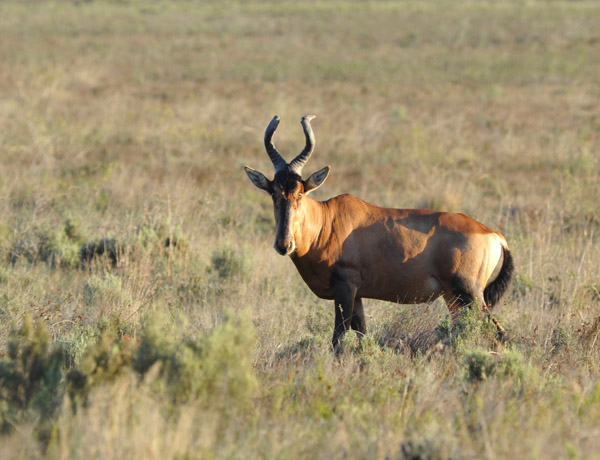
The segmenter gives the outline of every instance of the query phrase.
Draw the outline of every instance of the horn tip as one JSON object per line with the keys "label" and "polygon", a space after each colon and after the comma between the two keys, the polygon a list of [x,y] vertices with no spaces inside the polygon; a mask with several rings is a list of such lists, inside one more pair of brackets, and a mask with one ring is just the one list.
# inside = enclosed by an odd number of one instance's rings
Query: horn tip
{"label": "horn tip", "polygon": [[266,137],[272,135],[277,128],[280,122],[280,120],[279,116],[275,115],[269,124],[265,133]]}

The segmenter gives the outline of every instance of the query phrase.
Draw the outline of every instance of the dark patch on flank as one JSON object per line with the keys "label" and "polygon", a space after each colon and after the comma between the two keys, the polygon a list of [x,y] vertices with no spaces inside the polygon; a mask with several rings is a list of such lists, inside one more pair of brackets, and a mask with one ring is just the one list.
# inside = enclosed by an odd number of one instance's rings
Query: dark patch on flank
{"label": "dark patch on flank", "polygon": [[[393,231],[398,226],[425,234],[429,233],[433,227],[440,227],[440,217],[442,213],[437,211],[421,210],[396,210],[404,213],[408,212],[410,213],[402,217],[389,216],[385,221],[386,228]],[[419,217],[419,219],[415,219],[415,215]]]}
{"label": "dark patch on flank", "polygon": [[451,291],[453,295],[457,300],[461,306],[466,306],[471,304],[474,300],[474,296],[467,287],[461,277],[455,276],[452,280],[452,286]]}

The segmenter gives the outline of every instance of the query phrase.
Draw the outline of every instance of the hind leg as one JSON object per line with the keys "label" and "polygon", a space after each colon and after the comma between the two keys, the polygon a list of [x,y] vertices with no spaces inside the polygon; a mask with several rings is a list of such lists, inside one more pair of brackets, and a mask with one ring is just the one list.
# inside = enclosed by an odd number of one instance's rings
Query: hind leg
{"label": "hind leg", "polygon": [[491,314],[488,307],[485,302],[484,297],[483,290],[457,277],[453,281],[451,288],[443,295],[450,312],[452,323],[456,322],[463,308],[470,308],[476,299],[481,307],[482,313],[489,317],[496,326],[500,337],[503,338],[507,334],[505,330],[495,317]]}
{"label": "hind leg", "polygon": [[498,335],[499,339],[504,339],[506,336],[506,331],[496,318],[491,314],[489,307],[485,302],[484,298],[483,291],[479,291],[477,295],[478,301],[482,308],[482,312],[486,314],[489,319],[494,323],[498,331]]}
{"label": "hind leg", "polygon": [[458,319],[463,308],[471,306],[476,297],[476,289],[467,282],[466,282],[457,276],[452,279],[450,286],[445,286],[443,296],[449,310],[452,323],[455,323]]}
{"label": "hind leg", "polygon": [[450,314],[450,319],[453,324],[457,322],[464,307],[469,307],[472,303],[472,299],[469,301],[461,297],[457,297],[451,293],[444,293],[443,296]]}

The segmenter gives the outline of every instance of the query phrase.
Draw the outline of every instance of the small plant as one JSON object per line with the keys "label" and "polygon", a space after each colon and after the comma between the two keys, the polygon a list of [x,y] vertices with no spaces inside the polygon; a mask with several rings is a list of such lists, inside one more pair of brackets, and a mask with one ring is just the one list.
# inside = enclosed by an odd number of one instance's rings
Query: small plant
{"label": "small plant", "polygon": [[0,360],[0,431],[4,433],[11,431],[14,426],[24,421],[29,415],[39,417],[38,434],[42,440],[47,440],[51,426],[51,422],[62,402],[64,392],[62,387],[63,365],[64,360],[62,348],[50,346],[48,331],[42,323],[35,325],[30,317],[26,316],[20,329],[14,331],[8,344],[8,355]]}
{"label": "small plant", "polygon": [[42,261],[52,267],[75,268],[79,263],[79,249],[80,245],[77,241],[73,241],[68,235],[64,227],[59,229],[50,229],[43,232],[40,237],[39,254]]}
{"label": "small plant", "polygon": [[522,381],[527,371],[522,355],[518,351],[507,350],[500,353],[492,352],[481,349],[475,349],[464,354],[464,358],[466,377],[467,381],[482,381],[493,376],[502,377],[515,377],[518,381]]}
{"label": "small plant", "polygon": [[317,336],[307,336],[285,347],[276,353],[275,358],[276,361],[289,361],[307,357],[312,355],[315,350],[323,347],[323,340]]}
{"label": "small plant", "polygon": [[422,460],[426,459],[431,460],[442,460],[454,458],[453,456],[439,440],[435,438],[426,438],[424,439],[410,439],[403,442],[401,446],[401,451],[399,456],[399,460]]}
{"label": "small plant", "polygon": [[231,246],[227,245],[214,250],[211,257],[211,266],[209,267],[209,271],[215,273],[220,280],[224,280],[234,278],[245,278],[249,275],[250,267],[250,262],[247,255],[243,252],[234,250]]}
{"label": "small plant", "polygon": [[85,282],[83,296],[84,303],[89,307],[95,306],[97,307],[102,305],[107,306],[114,306],[121,305],[130,301],[128,294],[124,290],[121,277],[107,273],[102,276],[98,275],[91,275]]}
{"label": "small plant", "polygon": [[361,344],[359,336],[354,330],[346,330],[340,338],[340,342],[336,348],[336,354],[340,355],[348,353],[353,354],[359,353]]}
{"label": "small plant", "polygon": [[476,350],[465,354],[464,361],[465,361],[467,374],[466,378],[470,381],[483,381],[493,374],[494,366],[494,358],[487,350]]}
{"label": "small plant", "polygon": [[138,228],[137,234],[137,238],[140,245],[144,248],[148,249],[161,246],[161,239],[164,235],[161,228],[157,228],[151,225],[143,225]]}
{"label": "small plant", "polygon": [[87,235],[80,221],[76,219],[68,219],[65,223],[64,232],[69,239],[70,240],[77,243],[81,243],[87,239]]}
{"label": "small plant", "polygon": [[126,339],[113,328],[105,328],[97,341],[87,348],[80,361],[79,366],[70,370],[67,375],[67,389],[74,409],[78,403],[86,405],[87,397],[92,387],[105,382],[109,382],[122,373],[126,367],[131,366],[133,350],[131,340]]}
{"label": "small plant", "polygon": [[560,324],[552,331],[551,343],[552,347],[551,352],[554,354],[567,349],[572,345],[572,337],[567,328]]}
{"label": "small plant", "polygon": [[175,357],[176,349],[176,345],[174,341],[168,339],[173,336],[165,329],[165,322],[161,320],[160,315],[154,315],[146,318],[139,346],[136,350],[132,360],[132,368],[141,375],[144,376],[156,362],[161,362],[163,367],[173,368],[177,366]]}
{"label": "small plant", "polygon": [[14,267],[21,258],[24,258],[29,264],[33,264],[38,259],[39,255],[39,247],[33,240],[29,239],[20,239],[15,241],[9,253],[9,261]]}
{"label": "small plant", "polygon": [[[189,338],[183,341],[174,339],[174,334],[167,334],[158,316],[150,318],[144,328],[140,344],[133,357],[132,364],[133,369],[143,376],[156,365],[160,365],[158,375],[166,384],[166,388],[173,400],[179,402],[204,398],[212,398],[216,395],[224,399],[225,406],[233,400],[242,406],[246,405],[257,389],[257,383],[252,367],[253,351],[255,338],[251,323],[247,314],[228,312],[225,317],[225,321],[214,329],[208,336],[195,339]],[[214,404],[220,403],[215,400]]]}
{"label": "small plant", "polygon": [[81,265],[92,262],[95,259],[103,256],[107,257],[113,266],[117,265],[121,251],[120,245],[116,239],[105,237],[95,241],[84,242],[81,246],[79,252],[79,257]]}
{"label": "small plant", "polygon": [[175,247],[181,249],[185,249],[189,243],[187,238],[184,233],[181,225],[176,225],[164,239],[164,247]]}
{"label": "small plant", "polygon": [[491,346],[495,340],[497,332],[497,328],[490,318],[484,317],[481,311],[480,305],[476,301],[468,308],[462,308],[457,321],[453,323],[448,316],[437,326],[437,334],[441,342],[450,346],[455,352],[459,352],[470,347],[484,344]]}

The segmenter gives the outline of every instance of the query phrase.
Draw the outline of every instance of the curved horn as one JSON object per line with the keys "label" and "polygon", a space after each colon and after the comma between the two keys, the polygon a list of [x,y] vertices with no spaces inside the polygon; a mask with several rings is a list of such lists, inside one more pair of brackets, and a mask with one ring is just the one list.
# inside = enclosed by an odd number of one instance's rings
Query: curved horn
{"label": "curved horn", "polygon": [[306,139],[306,146],[302,151],[290,164],[290,169],[300,175],[303,167],[311,155],[314,149],[315,145],[315,139],[313,131],[309,122],[316,117],[313,115],[308,115],[303,117],[302,118],[301,123],[303,128]]}
{"label": "curved horn", "polygon": [[272,138],[275,131],[279,125],[280,119],[276,114],[269,124],[265,132],[264,143],[268,154],[274,166],[276,173],[286,168],[287,164],[286,162],[279,153],[276,149],[272,142]]}

